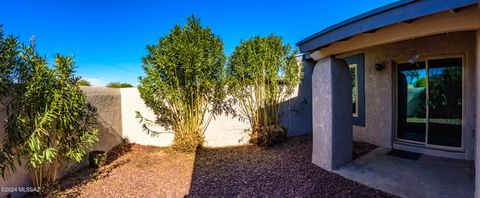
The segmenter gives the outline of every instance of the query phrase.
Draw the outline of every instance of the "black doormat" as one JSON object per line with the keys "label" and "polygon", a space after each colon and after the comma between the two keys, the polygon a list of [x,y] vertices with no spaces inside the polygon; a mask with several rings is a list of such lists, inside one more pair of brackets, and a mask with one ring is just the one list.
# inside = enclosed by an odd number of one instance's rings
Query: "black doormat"
{"label": "black doormat", "polygon": [[387,155],[403,158],[416,161],[417,160],[422,156],[422,154],[411,152],[399,150],[394,149],[387,153]]}

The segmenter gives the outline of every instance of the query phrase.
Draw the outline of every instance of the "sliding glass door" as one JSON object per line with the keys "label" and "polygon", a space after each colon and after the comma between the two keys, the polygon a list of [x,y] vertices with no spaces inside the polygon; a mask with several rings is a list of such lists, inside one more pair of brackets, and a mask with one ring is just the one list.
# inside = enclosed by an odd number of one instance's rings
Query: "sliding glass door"
{"label": "sliding glass door", "polygon": [[462,58],[457,58],[430,59],[425,62],[418,62],[414,64],[399,64],[397,76],[397,125],[396,140],[431,147],[444,149],[457,150],[463,148],[462,115],[463,110],[462,105]]}

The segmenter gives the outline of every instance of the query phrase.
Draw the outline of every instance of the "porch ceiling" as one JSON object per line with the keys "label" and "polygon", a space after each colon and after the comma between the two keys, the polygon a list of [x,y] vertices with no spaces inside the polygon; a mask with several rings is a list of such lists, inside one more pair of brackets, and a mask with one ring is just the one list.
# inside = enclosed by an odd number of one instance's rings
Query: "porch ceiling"
{"label": "porch ceiling", "polygon": [[315,60],[328,56],[363,48],[410,39],[420,37],[436,34],[459,31],[480,29],[480,8],[477,4],[453,10],[446,11],[410,20],[405,21],[362,33],[336,41],[329,43],[311,52],[310,56]]}
{"label": "porch ceiling", "polygon": [[329,44],[355,35],[361,33],[373,30],[397,23],[414,19],[428,15],[448,10],[452,10],[474,4],[478,4],[478,0],[457,0],[453,1],[449,0],[425,0],[421,1],[409,0],[401,0],[359,15],[329,27],[317,33],[312,35],[297,43],[301,52],[306,52],[311,51]]}

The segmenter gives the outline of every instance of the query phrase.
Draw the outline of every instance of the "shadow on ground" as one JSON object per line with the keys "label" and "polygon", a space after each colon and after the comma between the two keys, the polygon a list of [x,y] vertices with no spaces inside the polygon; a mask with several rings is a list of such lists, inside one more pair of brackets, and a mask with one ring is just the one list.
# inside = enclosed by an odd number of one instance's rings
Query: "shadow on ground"
{"label": "shadow on ground", "polygon": [[344,178],[336,174],[324,170],[311,163],[311,135],[290,138],[284,143],[280,145],[266,149],[250,146],[223,148],[203,148],[198,151],[195,160],[193,173],[189,197],[208,197],[212,196],[229,197],[277,197],[279,196],[286,197],[387,197],[392,196],[381,191],[370,188]]}
{"label": "shadow on ground", "polygon": [[132,144],[127,142],[123,142],[116,146],[109,151],[107,155],[107,160],[105,165],[97,169],[87,166],[84,167],[63,177],[59,182],[59,190],[50,194],[50,196],[55,197],[62,195],[63,196],[74,197],[79,196],[81,192],[75,191],[69,191],[66,194],[61,192],[67,192],[66,190],[75,188],[97,179],[108,177],[109,173],[113,171],[116,168],[125,164],[129,162],[128,160],[116,161],[119,158],[132,150]]}
{"label": "shadow on ground", "polygon": [[[229,147],[223,148],[203,148],[194,153],[178,153],[165,148],[132,144],[124,144],[113,149],[109,154],[108,162],[109,164],[99,169],[86,168],[66,177],[61,180],[61,189],[50,197],[195,197],[356,197],[390,197],[390,195],[346,179],[336,174],[324,170],[311,163],[312,135],[289,137],[286,142],[268,149],[252,146]],[[356,143],[354,156],[371,151],[369,145],[361,145]]]}

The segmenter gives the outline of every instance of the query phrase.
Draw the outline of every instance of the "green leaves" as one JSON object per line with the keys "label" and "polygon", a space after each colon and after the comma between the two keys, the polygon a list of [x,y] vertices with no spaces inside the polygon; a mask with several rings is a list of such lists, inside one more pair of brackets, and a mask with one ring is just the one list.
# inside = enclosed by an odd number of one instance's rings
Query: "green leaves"
{"label": "green leaves", "polygon": [[[202,27],[198,18],[192,16],[187,18],[187,24],[183,27],[176,25],[169,34],[161,37],[156,45],[147,45],[148,54],[142,58],[143,66],[146,76],[140,78],[140,84],[138,88],[146,105],[152,109],[156,116],[155,124],[161,125],[168,130],[172,130],[175,134],[174,144],[180,145],[186,142],[184,150],[195,150],[203,141],[203,133],[212,117],[221,112],[220,104],[222,103],[226,93],[224,92],[225,82],[224,74],[225,56],[223,52],[223,43],[218,36],[214,35],[208,27]],[[147,132],[152,131],[145,127]],[[206,116],[208,110],[212,111]]]}
{"label": "green leaves", "polygon": [[302,76],[301,67],[297,62],[295,56],[296,51],[292,50],[290,45],[284,45],[281,38],[275,35],[271,35],[266,37],[257,36],[246,41],[242,41],[240,45],[236,47],[234,52],[229,60],[227,72],[229,80],[229,89],[231,94],[238,100],[240,105],[239,114],[242,118],[249,121],[252,129],[253,137],[266,137],[270,135],[266,134],[260,135],[254,133],[262,133],[270,130],[260,130],[266,127],[275,126],[279,124],[279,113],[280,103],[293,93],[294,90],[299,83]]}
{"label": "green leaves", "polygon": [[96,108],[87,102],[86,96],[76,85],[80,78],[75,75],[75,64],[72,56],[55,55],[54,66],[48,66],[44,57],[38,54],[33,41],[30,45],[21,45],[15,37],[6,37],[0,31],[0,70],[4,72],[0,78],[0,90],[4,94],[0,96],[8,116],[5,130],[6,134],[0,154],[0,170],[5,180],[5,172],[9,167],[13,172],[16,160],[19,165],[22,159],[27,160],[26,166],[33,173],[35,185],[39,186],[43,180],[50,182],[54,179],[58,164],[65,163],[69,159],[79,162],[90,148],[98,141],[98,132],[95,128],[96,120]]}
{"label": "green leaves", "polygon": [[113,82],[111,82],[107,84],[106,87],[113,88],[127,88],[134,87],[131,84],[127,83]]}

